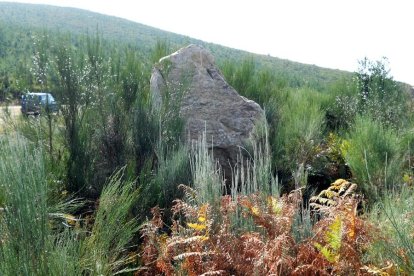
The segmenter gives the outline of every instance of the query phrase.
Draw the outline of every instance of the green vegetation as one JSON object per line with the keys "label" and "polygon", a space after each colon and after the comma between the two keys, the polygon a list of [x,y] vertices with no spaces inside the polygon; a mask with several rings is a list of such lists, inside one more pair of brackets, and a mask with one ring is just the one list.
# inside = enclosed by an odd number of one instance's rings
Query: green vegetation
{"label": "green vegetation", "polygon": [[[133,182],[122,181],[122,170],[110,178],[100,197],[99,205],[92,214],[94,221],[93,225],[89,225],[86,217],[78,219],[66,212],[75,212],[85,204],[79,200],[75,200],[61,195],[58,187],[49,183],[58,180],[47,175],[46,159],[40,148],[32,145],[22,136],[8,136],[1,140],[0,192],[5,196],[1,203],[4,208],[1,212],[0,229],[2,235],[0,251],[0,271],[2,275],[58,275],[64,272],[70,275],[78,275],[83,273],[102,274],[106,275],[118,272],[131,262],[130,257],[125,250],[138,230],[138,223],[131,215],[132,208],[139,197],[139,190],[135,189]],[[81,224],[85,225],[82,229]]]}
{"label": "green vegetation", "polygon": [[[25,91],[51,90],[62,106],[59,114],[46,113],[36,117],[2,115],[0,139],[0,275],[95,275],[216,274],[261,275],[361,274],[408,275],[414,274],[412,232],[414,137],[414,124],[412,99],[404,85],[392,80],[385,60],[376,61],[362,60],[360,69],[354,75],[241,52],[167,33],[124,20],[72,9],[4,3],[0,3],[0,102],[10,105]],[[151,67],[161,57],[189,42],[198,42],[210,49],[217,58],[226,80],[243,95],[258,102],[266,111],[266,120],[258,125],[251,142],[244,145],[250,156],[233,169],[232,185],[225,185],[222,175],[203,138],[191,148],[183,143],[181,136],[184,123],[179,116],[179,97],[165,97],[162,108],[154,108],[149,87]],[[338,178],[344,178],[357,184],[352,186],[353,196],[328,196],[330,206],[320,205],[320,213],[308,206],[309,195],[323,191],[333,192],[326,187]],[[89,30],[96,30],[96,36],[88,35]],[[86,26],[84,16],[91,16]]]}
{"label": "green vegetation", "polygon": [[379,122],[367,117],[356,117],[355,124],[349,134],[349,148],[345,150],[344,155],[346,160],[350,167],[356,182],[360,183],[360,187],[364,193],[373,197],[373,199],[385,194],[402,184],[401,179],[402,164],[403,160],[400,149],[400,140],[397,135],[396,131],[385,126]]}
{"label": "green vegetation", "polygon": [[374,209],[371,213],[371,220],[383,227],[383,238],[376,241],[373,245],[372,254],[374,258],[378,258],[382,262],[387,262],[398,266],[402,274],[406,273],[409,274],[413,272],[414,268],[414,248],[412,238],[413,235],[412,226],[414,222],[414,218],[412,213],[414,201],[412,188],[403,188],[400,192],[388,194],[380,203],[376,204]]}
{"label": "green vegetation", "polygon": [[[77,9],[38,5],[11,3],[0,3],[0,101],[17,99],[25,90],[36,91],[43,89],[36,79],[39,74],[33,74],[33,71],[44,65],[54,66],[50,63],[42,63],[45,56],[39,56],[39,47],[55,46],[61,39],[62,35],[70,34],[68,41],[75,48],[79,48],[86,39],[85,35],[89,34],[98,33],[102,39],[101,44],[103,50],[110,56],[116,52],[119,46],[133,50],[148,68],[169,49],[176,50],[191,43],[198,44],[210,50],[219,64],[225,64],[229,62],[235,64],[243,60],[248,60],[249,65],[268,73],[259,73],[263,78],[274,77],[280,82],[290,87],[310,86],[322,90],[326,90],[330,84],[342,78],[351,78],[351,74],[347,72],[322,68],[312,65],[307,65],[268,56],[256,55],[210,43],[171,33],[119,18],[112,17]],[[49,34],[48,41],[39,43],[38,39],[46,35]],[[161,47],[160,40],[169,42],[166,48]],[[33,58],[41,61],[38,65],[33,65]],[[256,77],[248,78],[253,81]]]}

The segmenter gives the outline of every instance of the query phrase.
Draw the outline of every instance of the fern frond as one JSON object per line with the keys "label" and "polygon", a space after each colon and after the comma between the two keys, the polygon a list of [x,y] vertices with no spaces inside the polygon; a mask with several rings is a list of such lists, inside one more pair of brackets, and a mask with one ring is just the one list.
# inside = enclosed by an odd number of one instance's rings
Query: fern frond
{"label": "fern frond", "polygon": [[[386,267],[382,268],[379,268],[373,265],[366,265],[361,268],[361,271],[368,273],[370,275],[388,276],[389,275],[397,275],[401,273],[396,273],[398,272],[396,266],[392,263],[388,262]],[[404,275],[402,272],[401,274]]]}
{"label": "fern frond", "polygon": [[346,183],[350,183],[347,180],[343,179],[339,178],[341,179],[338,179],[334,182],[331,184],[331,188],[332,186],[335,190],[339,190],[342,186],[346,185]]}
{"label": "fern frond", "polygon": [[355,191],[357,188],[357,184],[353,183],[346,189],[346,190],[343,195],[342,197],[346,197],[350,195],[355,192]]}
{"label": "fern frond", "polygon": [[269,196],[267,199],[268,203],[268,208],[270,209],[270,213],[276,215],[282,214],[281,213],[283,208],[281,203],[273,196]]}
{"label": "fern frond", "polygon": [[187,226],[197,231],[201,231],[206,229],[206,225],[205,224],[193,223],[187,223]]}
{"label": "fern frond", "polygon": [[224,270],[216,270],[214,271],[209,271],[202,274],[199,276],[203,276],[218,275],[224,275],[228,273]]}
{"label": "fern frond", "polygon": [[319,251],[323,256],[323,257],[331,263],[334,263],[338,261],[339,257],[339,256],[332,251],[334,250],[332,250],[326,246],[322,246],[322,245],[318,243],[314,243],[314,245]]}
{"label": "fern frond", "polygon": [[328,199],[332,199],[338,196],[338,193],[332,190],[328,190],[330,189],[326,190],[325,195]]}
{"label": "fern frond", "polygon": [[313,264],[305,264],[307,265],[302,265],[295,268],[291,275],[293,276],[312,275],[321,275],[319,276],[328,275],[326,276],[330,275],[330,274],[326,272],[319,267],[318,267]]}
{"label": "fern frond", "polygon": [[182,190],[184,192],[184,196],[188,202],[195,202],[197,199],[197,191],[196,191],[192,188],[186,185],[182,184],[180,184],[179,186],[178,184],[178,189]]}
{"label": "fern frond", "polygon": [[185,252],[187,253],[182,253],[174,257],[173,256],[173,260],[178,261],[180,261],[190,257],[195,257],[193,256],[200,257],[208,256],[214,253],[208,252]]}
{"label": "fern frond", "polygon": [[333,223],[330,225],[329,229],[326,234],[326,240],[325,240],[330,247],[336,252],[338,252],[341,246],[342,234],[342,219],[338,216],[337,216]]}
{"label": "fern frond", "polygon": [[176,246],[181,245],[185,245],[193,243],[199,241],[205,241],[206,239],[206,237],[204,236],[191,236],[193,237],[185,238],[179,238],[171,242],[167,245],[167,249],[169,249]]}
{"label": "fern frond", "polygon": [[325,234],[324,239],[326,245],[324,246],[318,243],[314,243],[314,245],[320,252],[330,263],[335,263],[339,261],[340,255],[340,251],[342,240],[342,219],[338,215],[328,228]]}

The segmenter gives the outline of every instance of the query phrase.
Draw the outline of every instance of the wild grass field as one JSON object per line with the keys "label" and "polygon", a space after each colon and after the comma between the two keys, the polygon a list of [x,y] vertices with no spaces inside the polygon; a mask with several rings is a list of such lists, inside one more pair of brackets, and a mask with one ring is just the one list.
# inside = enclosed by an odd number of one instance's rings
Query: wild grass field
{"label": "wild grass field", "polygon": [[[414,271],[413,154],[414,126],[412,98],[406,86],[395,81],[389,73],[386,60],[372,61],[362,58],[359,70],[352,75],[320,87],[308,85],[292,86],[289,80],[267,68],[257,67],[252,58],[219,63],[226,79],[240,94],[258,102],[266,111],[266,121],[256,130],[260,139],[250,142],[250,170],[234,169],[232,189],[225,195],[223,176],[208,148],[205,137],[201,137],[197,146],[191,149],[181,140],[182,120],[163,109],[153,109],[149,86],[151,66],[161,58],[177,49],[161,40],[146,55],[130,45],[108,43],[98,35],[79,38],[44,32],[33,38],[34,49],[26,77],[29,91],[52,91],[62,106],[59,114],[44,113],[37,117],[16,116],[3,122],[0,137],[0,275],[322,275],[412,275]],[[6,97],[15,97],[9,89]]]}

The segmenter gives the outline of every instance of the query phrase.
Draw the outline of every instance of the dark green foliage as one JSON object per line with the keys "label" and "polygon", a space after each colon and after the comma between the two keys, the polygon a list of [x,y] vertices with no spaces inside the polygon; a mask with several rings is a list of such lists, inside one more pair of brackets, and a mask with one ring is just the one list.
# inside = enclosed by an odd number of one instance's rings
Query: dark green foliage
{"label": "dark green foliage", "polygon": [[138,175],[143,168],[147,161],[151,169],[153,169],[157,158],[154,150],[156,146],[158,139],[158,135],[159,131],[157,119],[155,114],[154,114],[145,100],[144,95],[140,94],[137,99],[134,110],[132,110],[131,115],[133,119],[132,123],[134,127],[132,133],[136,167],[136,172]]}
{"label": "dark green foliage", "polygon": [[128,254],[128,247],[133,245],[132,240],[139,227],[138,221],[132,215],[132,209],[138,198],[139,192],[132,181],[122,181],[123,170],[119,171],[110,178],[103,189],[90,231],[81,227],[79,223],[87,223],[77,219],[76,225],[69,225],[65,218],[73,217],[64,212],[73,212],[80,208],[80,202],[76,200],[65,201],[58,198],[57,193],[50,193],[51,186],[48,182],[48,173],[45,160],[40,148],[32,145],[24,138],[20,136],[2,136],[0,142],[0,159],[5,162],[0,162],[0,191],[5,193],[4,202],[0,202],[0,231],[2,239],[0,241],[0,275],[69,275],[98,274],[107,275],[116,273],[126,268],[131,262],[131,258]]}
{"label": "dark green foliage", "polygon": [[190,162],[187,148],[183,146],[175,150],[162,151],[158,153],[157,166],[152,169],[150,168],[154,165],[147,162],[141,171],[141,175],[139,179],[139,185],[141,192],[140,200],[136,207],[136,212],[143,217],[148,215],[151,208],[157,206],[164,209],[164,215],[167,220],[171,219],[171,213],[169,208],[172,206],[174,200],[182,197],[182,191],[177,188],[181,184],[187,184],[191,182]]}
{"label": "dark green foliage", "polygon": [[[108,45],[98,36],[94,38],[89,37],[76,49],[70,48],[63,44],[57,48],[55,60],[58,82],[54,84],[62,102],[62,113],[65,124],[65,136],[68,150],[67,165],[68,188],[74,192],[82,191],[86,196],[97,197],[107,179],[113,172],[127,164],[133,166],[131,161],[138,164],[145,161],[146,156],[138,155],[140,159],[137,162],[133,150],[139,148],[139,143],[149,145],[149,141],[142,141],[146,136],[147,131],[140,132],[140,139],[130,138],[137,137],[135,130],[140,127],[135,115],[144,109],[141,113],[144,124],[145,118],[150,110],[148,106],[148,86],[144,80],[148,77],[144,68],[136,53],[129,49],[120,49],[113,51],[109,59],[108,54]],[[155,136],[149,133],[150,138]],[[134,174],[130,177],[138,176]]]}
{"label": "dark green foliage", "polygon": [[325,107],[328,129],[335,131],[346,130],[350,128],[354,122],[355,117],[359,114],[369,116],[388,126],[395,127],[401,127],[406,124],[411,120],[410,105],[411,100],[408,89],[402,84],[395,81],[389,73],[388,64],[386,58],[378,61],[371,61],[366,58],[360,61],[360,68],[353,79],[343,79],[331,85],[330,91],[331,103]]}
{"label": "dark green foliage", "polygon": [[[36,83],[54,93],[61,105],[61,116],[47,116],[47,121],[42,117],[37,120],[24,120],[17,129],[39,146],[50,149],[50,157],[47,161],[54,173],[59,176],[66,189],[83,197],[98,198],[109,176],[122,167],[126,166],[125,179],[139,179],[146,194],[156,194],[156,201],[142,201],[168,206],[176,194],[176,186],[181,182],[189,183],[188,170],[189,165],[183,150],[179,150],[182,130],[182,121],[178,115],[178,103],[167,97],[163,100],[165,104],[160,110],[153,109],[149,92],[150,69],[148,59],[143,57],[140,52],[131,47],[117,47],[105,40],[98,34],[94,37],[89,36],[76,41],[76,47],[72,46],[73,37],[59,35],[59,39],[50,39],[47,33],[42,38],[36,39],[33,55],[34,64],[31,72]],[[153,57],[166,54],[168,44],[161,41],[153,52]],[[56,146],[50,142],[47,146],[45,133],[49,133],[49,138],[54,137]],[[46,121],[50,122],[49,132],[46,131]],[[147,212],[150,204],[143,207]],[[58,128],[52,127],[52,121]]]}
{"label": "dark green foliage", "polygon": [[287,78],[282,76],[274,71],[269,70],[271,69],[258,69],[252,56],[245,59],[239,64],[228,61],[224,62],[221,68],[227,82],[234,87],[236,91],[249,99],[253,100],[263,106],[270,101],[270,98],[287,86]]}
{"label": "dark green foliage", "polygon": [[254,62],[252,58],[248,59],[245,59],[237,68],[234,74],[230,80],[229,78],[229,81],[238,92],[243,95],[247,95],[245,96],[247,97],[257,91],[252,91],[254,88],[254,82],[255,66]]}
{"label": "dark green foliage", "polygon": [[58,75],[60,97],[64,106],[62,109],[65,125],[65,134],[69,155],[67,162],[68,190],[75,192],[85,188],[86,184],[88,170],[87,165],[91,162],[87,149],[90,145],[89,139],[90,135],[82,128],[83,119],[88,116],[88,109],[90,102],[87,92],[82,86],[82,82],[85,77],[83,70],[78,65],[79,60],[73,51],[62,43],[57,50],[56,55],[56,64]]}

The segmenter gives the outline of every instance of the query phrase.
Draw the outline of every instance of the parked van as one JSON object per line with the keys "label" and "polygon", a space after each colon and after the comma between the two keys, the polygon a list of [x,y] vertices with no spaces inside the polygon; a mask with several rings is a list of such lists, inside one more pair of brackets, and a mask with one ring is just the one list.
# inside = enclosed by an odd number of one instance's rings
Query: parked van
{"label": "parked van", "polygon": [[41,114],[42,111],[51,112],[53,113],[58,112],[58,106],[53,96],[49,93],[28,93],[24,95],[23,94],[21,101],[21,111],[23,114],[30,115],[37,115]]}

